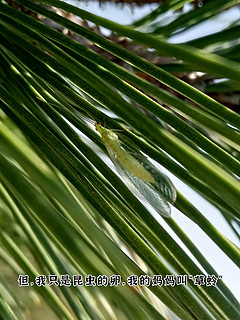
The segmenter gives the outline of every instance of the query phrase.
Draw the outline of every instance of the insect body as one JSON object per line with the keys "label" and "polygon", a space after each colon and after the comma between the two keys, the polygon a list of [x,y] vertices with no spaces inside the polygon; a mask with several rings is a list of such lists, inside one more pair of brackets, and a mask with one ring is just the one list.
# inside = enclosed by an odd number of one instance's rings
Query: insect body
{"label": "insect body", "polygon": [[136,176],[141,179],[145,181],[151,182],[155,182],[153,177],[132,155],[126,151],[121,147],[121,143],[116,134],[112,131],[101,127],[100,125],[96,124],[96,128],[102,136],[103,141],[108,149],[111,149],[115,155],[115,156],[125,168],[131,172]]}
{"label": "insect body", "polygon": [[176,199],[176,190],[169,178],[155,167],[144,155],[137,150],[136,146],[132,144],[128,146],[120,141],[117,135],[112,131],[103,127],[99,124],[95,124],[96,129],[101,135],[110,157],[116,168],[129,188],[139,197],[146,201],[160,214],[166,217],[170,217],[171,214],[169,205],[167,201],[173,203]]}

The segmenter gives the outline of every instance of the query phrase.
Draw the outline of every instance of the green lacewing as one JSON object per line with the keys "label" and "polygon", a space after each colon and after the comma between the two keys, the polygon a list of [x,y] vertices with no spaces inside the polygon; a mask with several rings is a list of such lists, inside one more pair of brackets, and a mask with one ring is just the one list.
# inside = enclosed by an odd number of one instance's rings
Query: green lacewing
{"label": "green lacewing", "polygon": [[101,135],[109,155],[118,172],[130,190],[138,197],[152,206],[155,211],[161,215],[168,218],[171,216],[171,210],[168,202],[173,203],[175,202],[177,194],[174,186],[170,179],[162,172],[158,169],[141,153],[133,143],[129,145],[121,142],[118,137],[118,135],[111,130],[107,129],[96,123],[95,125],[96,129]]}

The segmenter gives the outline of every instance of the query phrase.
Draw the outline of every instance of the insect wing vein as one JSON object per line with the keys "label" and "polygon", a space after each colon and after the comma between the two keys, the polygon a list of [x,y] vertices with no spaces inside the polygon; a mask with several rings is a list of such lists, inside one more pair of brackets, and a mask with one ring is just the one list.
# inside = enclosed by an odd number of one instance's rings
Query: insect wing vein
{"label": "insect wing vein", "polygon": [[165,217],[171,217],[171,212],[170,207],[166,200],[159,193],[155,191],[149,183],[142,180],[134,175],[121,164],[114,153],[111,148],[107,147],[108,152],[110,157],[118,172],[123,179],[125,183],[132,192],[138,197],[151,205],[156,211],[156,212]]}

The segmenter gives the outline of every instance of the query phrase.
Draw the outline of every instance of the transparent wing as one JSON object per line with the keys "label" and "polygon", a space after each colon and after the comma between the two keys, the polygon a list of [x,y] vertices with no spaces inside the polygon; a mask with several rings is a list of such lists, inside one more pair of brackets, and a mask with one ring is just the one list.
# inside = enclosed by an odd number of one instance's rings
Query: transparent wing
{"label": "transparent wing", "polygon": [[171,203],[175,203],[177,195],[176,190],[173,184],[166,174],[165,174],[159,169],[154,166],[137,148],[135,144],[134,144],[128,140],[124,139],[124,144],[123,142],[121,146],[136,159],[137,159],[140,164],[154,177],[155,183],[151,184],[154,189],[162,195],[165,199]]}
{"label": "transparent wing", "polygon": [[165,217],[170,218],[171,214],[170,206],[169,205],[163,196],[152,187],[151,183],[142,180],[134,175],[122,165],[116,157],[114,153],[111,149],[107,147],[108,152],[111,159],[117,170],[130,190],[138,197],[146,202],[152,206],[156,212]]}

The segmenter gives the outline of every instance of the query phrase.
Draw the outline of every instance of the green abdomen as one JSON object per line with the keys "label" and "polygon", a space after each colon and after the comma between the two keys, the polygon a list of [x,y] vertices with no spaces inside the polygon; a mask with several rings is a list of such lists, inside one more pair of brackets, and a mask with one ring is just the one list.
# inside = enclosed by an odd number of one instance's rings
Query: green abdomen
{"label": "green abdomen", "polygon": [[115,152],[116,157],[119,161],[126,169],[139,178],[145,181],[153,183],[155,181],[152,175],[130,154],[126,151],[121,148],[122,147],[116,146],[113,148],[114,154]]}

